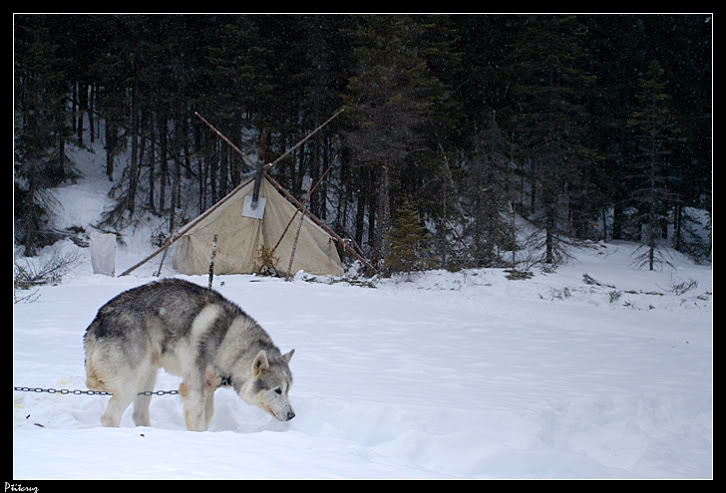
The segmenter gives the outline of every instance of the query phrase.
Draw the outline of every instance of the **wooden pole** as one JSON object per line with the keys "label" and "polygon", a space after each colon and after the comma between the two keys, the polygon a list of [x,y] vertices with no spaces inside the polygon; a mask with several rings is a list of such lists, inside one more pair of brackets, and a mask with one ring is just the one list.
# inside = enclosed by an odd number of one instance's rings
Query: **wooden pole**
{"label": "wooden pole", "polygon": [[286,152],[269,164],[265,165],[265,170],[267,170],[282,160],[299,147],[329,123],[343,112],[345,108],[341,108],[327,120],[324,122],[305,137],[294,146],[286,151]]}
{"label": "wooden pole", "polygon": [[[266,171],[282,160],[308,140],[344,111],[343,107],[328,119],[279,157],[272,162],[265,165],[264,167]],[[222,133],[200,114],[195,111],[195,115],[198,117],[216,133],[221,138],[231,146],[243,159],[248,166],[255,168],[255,164],[250,162],[248,157]]]}
{"label": "wooden pole", "polygon": [[199,118],[217,134],[221,138],[235,150],[242,158],[245,163],[246,164],[254,169],[255,167],[254,163],[250,162],[248,157],[229,139],[217,129],[207,120],[200,114],[195,111],[195,115]]}
{"label": "wooden pole", "polygon": [[172,241],[178,228],[175,228],[174,230],[167,240],[162,248],[164,248],[164,252],[160,263],[159,268],[155,276],[155,277],[159,277],[168,251],[169,246],[172,244]]}
{"label": "wooden pole", "polygon": [[297,245],[307,209],[302,211],[302,215],[299,226],[298,226],[295,238],[293,242],[293,245],[289,262],[287,271],[286,280],[288,282],[292,280],[292,274],[291,272]]}
{"label": "wooden pole", "polygon": [[210,260],[208,278],[208,289],[212,289],[213,284],[214,270],[214,266],[216,254],[218,237],[218,234],[214,234],[213,239]]}

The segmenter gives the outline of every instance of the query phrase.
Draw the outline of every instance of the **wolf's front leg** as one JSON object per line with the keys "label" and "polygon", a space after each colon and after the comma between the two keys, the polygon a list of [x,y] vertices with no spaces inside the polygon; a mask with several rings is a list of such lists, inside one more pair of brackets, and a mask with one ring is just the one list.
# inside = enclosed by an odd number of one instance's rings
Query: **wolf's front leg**
{"label": "wolf's front leg", "polygon": [[216,390],[221,384],[221,378],[209,369],[206,373],[204,392],[205,392],[205,410],[206,426],[208,428],[214,413],[214,394]]}
{"label": "wolf's front leg", "polygon": [[206,396],[205,403],[205,416],[206,430],[209,426],[214,413],[214,390],[209,390]]}
{"label": "wolf's front leg", "polygon": [[207,426],[206,409],[207,405],[205,397],[204,386],[200,383],[195,385],[185,380],[180,386],[179,391],[184,403],[184,411],[187,428],[191,431],[207,431]]}

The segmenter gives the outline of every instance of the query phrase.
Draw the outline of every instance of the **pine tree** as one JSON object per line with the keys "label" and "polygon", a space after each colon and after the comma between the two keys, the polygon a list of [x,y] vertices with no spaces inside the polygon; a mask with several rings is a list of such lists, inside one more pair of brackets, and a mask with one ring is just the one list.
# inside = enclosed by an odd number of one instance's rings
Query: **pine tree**
{"label": "pine tree", "polygon": [[[386,238],[391,226],[391,191],[395,186],[405,159],[423,143],[421,130],[432,101],[426,97],[428,89],[427,78],[427,67],[419,46],[421,26],[406,16],[373,16],[362,19],[355,35],[358,46],[354,51],[357,66],[355,75],[350,79],[346,104],[348,117],[353,129],[347,133],[347,141],[352,150],[354,161],[360,166],[370,168],[370,175],[375,181],[375,185],[367,188],[378,190],[375,199],[377,210],[375,221],[373,252],[373,264],[386,257],[388,249]],[[374,226],[369,220],[369,229]]]}
{"label": "pine tree", "polygon": [[36,248],[56,241],[46,224],[51,218],[55,203],[45,191],[66,181],[78,178],[79,174],[66,154],[66,144],[72,140],[72,133],[67,121],[66,100],[69,88],[63,69],[63,61],[52,33],[59,17],[51,16],[24,15],[15,17],[15,155],[14,172],[16,196],[15,207],[15,220],[21,243],[25,245],[25,254],[33,257],[36,253]]}
{"label": "pine tree", "polygon": [[646,251],[636,258],[640,266],[647,266],[651,271],[664,260],[658,246],[663,228],[668,223],[667,204],[678,197],[670,190],[673,181],[668,172],[670,162],[668,157],[677,138],[678,131],[670,111],[671,98],[667,90],[668,82],[665,78],[664,70],[658,61],[653,61],[649,64],[647,73],[640,80],[640,91],[637,97],[638,109],[633,112],[627,125],[635,129],[639,152],[632,158],[632,166],[635,173],[631,178],[634,185],[631,198],[638,210],[636,218],[643,228],[641,239]]}
{"label": "pine tree", "polygon": [[587,29],[576,16],[528,16],[516,32],[509,61],[513,80],[512,94],[516,103],[508,112],[508,128],[514,135],[520,159],[531,162],[530,184],[533,202],[536,194],[543,212],[537,220],[546,233],[540,245],[544,250],[542,261],[548,265],[558,264],[567,257],[568,225],[562,214],[573,195],[586,187],[586,174],[582,170],[595,158],[595,151],[588,139],[588,114],[584,103],[596,78],[586,70],[583,40],[587,38]]}
{"label": "pine tree", "polygon": [[488,113],[474,137],[475,141],[466,184],[463,189],[466,194],[468,223],[464,229],[464,233],[469,243],[469,255],[475,267],[491,267],[500,265],[502,260],[499,256],[499,250],[512,251],[515,247],[512,243],[513,234],[509,218],[505,214],[509,209],[512,198],[510,159],[508,155],[509,144],[496,120],[496,114],[493,110]]}
{"label": "pine tree", "polygon": [[428,233],[417,211],[410,201],[406,200],[398,210],[398,218],[388,236],[389,249],[384,264],[386,273],[409,273],[425,269],[429,264],[429,256],[426,244]]}

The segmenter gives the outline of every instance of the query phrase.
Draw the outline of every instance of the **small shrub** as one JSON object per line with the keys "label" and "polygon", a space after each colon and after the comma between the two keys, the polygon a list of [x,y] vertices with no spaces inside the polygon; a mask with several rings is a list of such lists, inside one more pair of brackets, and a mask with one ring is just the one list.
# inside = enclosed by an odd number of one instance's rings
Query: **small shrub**
{"label": "small shrub", "polygon": [[677,281],[672,282],[670,291],[679,296],[680,296],[693,289],[698,287],[698,282],[693,279],[689,279],[681,282],[675,282]]}
{"label": "small shrub", "polygon": [[51,256],[43,259],[33,258],[14,259],[14,303],[29,303],[37,300],[39,296],[36,290],[29,294],[21,294],[17,291],[26,291],[38,286],[50,284],[55,285],[59,284],[64,276],[79,264],[81,260],[81,256],[78,252],[60,253],[57,249],[52,252]]}
{"label": "small shrub", "polygon": [[520,271],[516,269],[509,269],[504,271],[507,273],[506,279],[511,280],[526,280],[530,279],[535,275],[530,271]]}
{"label": "small shrub", "polygon": [[613,290],[608,293],[609,295],[609,300],[611,304],[617,302],[622,296],[622,291],[614,290]]}
{"label": "small shrub", "polygon": [[14,284],[15,288],[23,290],[32,288],[34,286],[50,284],[55,285],[59,284],[64,276],[79,264],[81,260],[80,254],[76,252],[62,254],[57,250],[53,250],[52,256],[44,259],[32,259],[28,258],[20,259],[14,259]]}
{"label": "small shrub", "polygon": [[271,247],[266,247],[265,245],[261,245],[258,251],[255,259],[256,267],[256,271],[259,275],[276,277],[280,276],[277,266],[279,262],[279,258],[275,254],[275,249]]}

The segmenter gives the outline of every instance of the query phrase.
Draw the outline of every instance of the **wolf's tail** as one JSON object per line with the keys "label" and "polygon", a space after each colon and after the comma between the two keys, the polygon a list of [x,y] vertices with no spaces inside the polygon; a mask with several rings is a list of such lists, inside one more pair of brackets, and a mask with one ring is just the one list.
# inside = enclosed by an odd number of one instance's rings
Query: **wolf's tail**
{"label": "wolf's tail", "polygon": [[87,365],[87,379],[86,384],[89,389],[100,391],[109,391],[103,379],[99,377],[93,365]]}
{"label": "wolf's tail", "polygon": [[96,339],[94,335],[87,332],[84,337],[85,363],[87,377],[86,384],[89,389],[101,391],[108,391],[105,381],[99,374],[96,367],[96,360],[98,356],[96,349]]}

